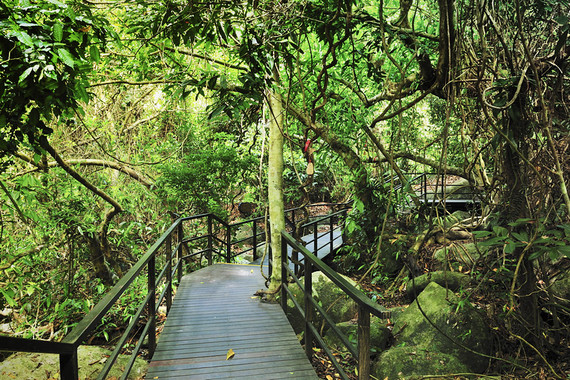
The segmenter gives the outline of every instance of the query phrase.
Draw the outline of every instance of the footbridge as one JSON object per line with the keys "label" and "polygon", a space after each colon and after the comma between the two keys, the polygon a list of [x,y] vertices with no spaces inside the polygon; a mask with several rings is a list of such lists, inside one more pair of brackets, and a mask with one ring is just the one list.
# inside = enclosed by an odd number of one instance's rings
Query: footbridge
{"label": "footbridge", "polygon": [[[265,240],[264,217],[259,217],[231,224],[211,214],[178,218],[117,283],[60,342],[26,339],[0,335],[0,351],[46,353],[59,355],[60,379],[78,379],[77,349],[95,334],[105,316],[130,287],[146,283],[138,308],[97,378],[105,380],[119,355],[126,352],[126,343],[134,344],[129,362],[123,370],[122,379],[126,379],[137,357],[143,353],[151,359],[147,379],[251,379],[315,379],[316,375],[310,363],[314,346],[319,346],[328,356],[342,379],[350,379],[345,370],[338,362],[313,323],[317,315],[327,323],[329,331],[337,335],[355,359],[359,379],[368,379],[370,367],[370,315],[389,318],[389,313],[336,273],[324,262],[343,244],[342,233],[348,209],[347,205],[320,204],[286,211],[287,230],[282,232],[282,281],[280,289],[280,304],[264,304],[253,294],[263,287],[273,267]],[[340,332],[325,311],[312,297],[311,275],[319,270],[358,304],[358,339],[356,345]],[[391,187],[406,202],[413,198],[430,207],[468,208],[479,205],[481,195],[473,192],[452,199],[446,195],[452,191],[444,177],[421,175],[410,178],[405,186],[390,178]],[[285,316],[289,298],[305,320],[302,347]],[[288,287],[296,283],[304,292],[302,305],[296,301]],[[165,307],[167,316],[161,335],[157,327],[160,307]],[[310,207],[321,209],[321,213],[309,212]]]}
{"label": "footbridge", "polygon": [[[142,277],[147,285],[137,310],[97,378],[106,379],[118,356],[126,352],[126,342],[134,344],[128,364],[123,369],[122,379],[126,379],[135,360],[142,352],[151,359],[146,379],[285,379],[317,379],[310,361],[314,346],[319,346],[330,358],[341,378],[349,379],[345,370],[337,361],[312,322],[318,312],[331,324],[330,329],[337,334],[357,360],[359,379],[367,379],[370,365],[369,346],[370,314],[386,318],[387,312],[326,265],[322,259],[332,254],[342,245],[342,229],[347,211],[346,205],[326,205],[326,214],[320,215],[297,209],[287,211],[288,231],[282,232],[282,283],[280,289],[280,304],[265,303],[255,296],[256,291],[264,288],[265,280],[259,264],[238,264],[261,259],[265,238],[262,217],[230,224],[210,213],[177,219],[129,271],[73,329],[62,341],[56,342],[0,336],[0,351],[49,353],[59,355],[61,379],[78,379],[77,349],[94,335],[103,318],[129,287],[139,284]],[[304,304],[293,303],[306,320],[303,345],[299,342],[286,317],[287,299],[291,299],[290,283],[310,284],[313,271],[321,271],[349,295],[358,305],[359,336],[356,346],[338,330],[326,313],[313,298],[311,286],[304,286]],[[165,307],[167,316],[161,334],[157,328],[161,307]],[[273,263],[269,259],[266,270],[271,271]]]}

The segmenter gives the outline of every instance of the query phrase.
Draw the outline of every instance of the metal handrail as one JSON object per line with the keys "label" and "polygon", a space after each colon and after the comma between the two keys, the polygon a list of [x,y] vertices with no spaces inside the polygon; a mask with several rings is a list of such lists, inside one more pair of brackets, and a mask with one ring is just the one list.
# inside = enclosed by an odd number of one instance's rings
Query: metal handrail
{"label": "metal handrail", "polygon": [[[347,379],[349,378],[339,364],[319,333],[317,328],[312,324],[314,310],[317,309],[352,354],[357,353],[358,369],[358,379],[369,379],[370,371],[370,313],[384,319],[390,318],[390,312],[374,302],[307,249],[286,232],[282,232],[282,251],[281,256],[282,262],[281,305],[284,311],[287,312],[287,302],[288,298],[292,299],[295,306],[300,312],[305,321],[305,350],[308,357],[312,356],[313,343],[315,339],[328,356],[342,378]],[[348,340],[336,327],[325,311],[312,297],[312,274],[314,269],[320,271],[336,285],[358,305],[358,339],[357,348],[353,347]],[[292,248],[293,255],[296,251],[304,255],[304,308],[297,303],[289,289],[288,278],[293,278],[296,283],[300,285],[300,281],[296,274],[289,269],[288,245]]]}
{"label": "metal handrail", "polygon": [[[138,306],[137,311],[99,375],[98,379],[105,378],[113,365],[129,335],[146,309],[148,318],[142,333],[122,377],[126,378],[141,348],[144,338],[148,336],[148,345],[151,356],[156,347],[156,315],[160,305],[165,300],[168,313],[172,304],[173,294],[173,279],[181,280],[184,260],[205,252],[208,256],[208,264],[212,264],[212,253],[225,254],[225,261],[230,262],[235,256],[231,254],[231,247],[237,243],[231,240],[231,228],[253,222],[253,232],[251,237],[253,241],[254,259],[257,245],[257,237],[262,234],[257,232],[257,222],[264,217],[258,217],[246,221],[230,224],[213,214],[207,213],[177,219],[115,285],[111,289],[60,342],[20,338],[8,336],[0,336],[0,351],[60,354],[60,379],[78,379],[77,349],[98,326],[105,315],[141,273],[147,267],[147,293],[143,302]],[[184,223],[201,219],[206,221],[207,233],[200,236],[184,237]],[[188,243],[200,240],[207,239],[207,248],[188,255],[183,255],[184,248],[188,249]],[[164,265],[157,269],[161,272],[156,276],[156,260],[162,248],[166,251]],[[214,231],[213,226],[214,222],[220,223],[226,240],[220,239]],[[213,248],[214,240],[225,246],[225,251]],[[165,286],[161,293],[157,298],[157,287]],[[286,211],[294,212],[298,207]]]}

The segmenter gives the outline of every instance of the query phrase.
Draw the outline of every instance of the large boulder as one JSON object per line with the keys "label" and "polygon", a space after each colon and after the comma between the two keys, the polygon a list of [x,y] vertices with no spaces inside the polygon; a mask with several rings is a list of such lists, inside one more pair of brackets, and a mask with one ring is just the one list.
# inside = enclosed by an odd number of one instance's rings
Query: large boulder
{"label": "large boulder", "polygon": [[444,264],[448,263],[452,263],[452,267],[455,267],[459,265],[466,266],[472,266],[481,256],[481,255],[486,253],[490,248],[486,246],[478,245],[477,246],[473,243],[459,244],[455,243],[438,249],[434,251],[433,258]]}
{"label": "large boulder", "polygon": [[457,291],[468,286],[470,282],[470,278],[469,276],[459,272],[443,271],[433,271],[414,278],[409,280],[406,285],[406,292],[409,298],[413,299],[425,289],[430,282],[434,282],[444,287],[453,291]]}
{"label": "large boulder", "polygon": [[[370,325],[370,345],[372,353],[379,353],[385,349],[391,336],[391,331],[386,325],[386,320],[382,320],[375,316],[371,316]],[[358,330],[358,324],[354,321],[349,321],[336,324],[337,328],[344,334],[355,347],[357,346]],[[339,351],[347,351],[337,334],[330,328],[325,335],[324,339],[328,346]]]}
{"label": "large boulder", "polygon": [[471,218],[471,214],[469,212],[458,210],[444,217],[442,221],[443,222],[442,224],[445,229],[448,229],[461,223],[462,222]]}
{"label": "large boulder", "polygon": [[466,373],[470,372],[469,367],[462,362],[455,356],[437,351],[433,349],[414,346],[401,346],[394,347],[382,353],[378,359],[374,363],[371,369],[371,373],[378,379],[402,379],[414,376],[437,375],[442,375],[454,373]]}
{"label": "large boulder", "polygon": [[[331,318],[335,324],[347,321],[351,319],[355,316],[357,309],[357,304],[335,284],[321,272],[314,272],[312,275],[312,284],[313,296],[315,299]],[[287,315],[296,333],[302,331],[304,327],[304,320],[298,312],[290,298],[287,303],[288,306]],[[289,287],[297,302],[302,308],[304,305],[303,292],[297,284],[291,284]],[[318,326],[323,319],[318,313],[315,313],[316,318],[315,325]],[[353,280],[345,276],[342,277],[354,286],[357,286]]]}
{"label": "large boulder", "polygon": [[[0,379],[7,379],[30,380],[41,379],[54,379],[59,378],[59,356],[51,354],[25,353],[15,353],[0,363]],[[96,379],[111,351],[105,349],[97,346],[79,346],[78,351],[79,379]],[[143,359],[137,358],[128,378],[131,379],[142,379],[146,373],[149,364]],[[122,354],[117,360],[107,378],[120,378],[130,357]]]}
{"label": "large boulder", "polygon": [[460,303],[460,299],[450,291],[434,282],[430,282],[413,303],[403,312],[394,318],[394,331],[396,335],[396,346],[413,346],[431,353],[438,352],[456,357],[461,362],[473,372],[479,373],[484,371],[488,364],[488,359],[475,352],[487,355],[491,354],[492,340],[491,333],[481,314],[477,310],[465,303]]}

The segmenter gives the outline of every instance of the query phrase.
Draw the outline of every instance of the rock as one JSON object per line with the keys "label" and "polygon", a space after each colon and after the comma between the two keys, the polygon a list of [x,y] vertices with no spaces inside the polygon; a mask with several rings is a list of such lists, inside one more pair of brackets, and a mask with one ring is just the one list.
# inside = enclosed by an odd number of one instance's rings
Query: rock
{"label": "rock", "polygon": [[[386,325],[386,320],[382,320],[375,316],[371,316],[370,327],[370,344],[372,353],[384,351],[391,336],[391,331]],[[358,324],[354,321],[349,321],[336,324],[337,328],[344,334],[355,347],[357,346],[358,332]],[[328,346],[337,350],[345,352],[347,350],[337,334],[330,328],[325,335],[324,339]]]}
{"label": "rock", "polygon": [[469,183],[468,179],[461,178],[451,184],[450,184],[445,187],[445,192],[447,199],[456,199],[471,198],[473,195],[473,190]]}
{"label": "rock", "polygon": [[443,228],[448,229],[461,222],[467,219],[471,218],[471,214],[465,211],[456,211],[451,214],[446,216],[443,220]]}
{"label": "rock", "polygon": [[404,346],[400,347],[394,347],[382,353],[372,366],[371,372],[377,379],[401,379],[413,376],[440,375],[455,373],[465,373],[470,372],[468,367],[457,358],[455,356],[439,352],[436,350],[414,346]]}
{"label": "rock", "polygon": [[469,276],[459,272],[443,271],[433,271],[435,272],[430,272],[409,280],[406,285],[406,294],[412,299],[414,299],[416,295],[422,292],[430,282],[434,282],[445,288],[449,289],[453,291],[458,291],[459,289],[468,287],[470,280]]}
{"label": "rock", "polygon": [[[24,380],[27,379],[33,380],[38,379],[52,379],[59,378],[59,356],[51,354],[23,353],[15,353],[0,363],[0,378]],[[97,346],[80,346],[78,350],[79,374],[79,379],[96,379],[100,371],[103,367],[106,359],[112,352]],[[146,373],[149,364],[143,359],[137,358],[128,378],[131,379],[142,379]],[[118,378],[122,375],[129,358],[127,355],[120,355],[107,378]]]}
{"label": "rock", "polygon": [[479,245],[477,246],[473,243],[467,243],[465,244],[452,244],[448,246],[440,248],[434,251],[433,257],[442,263],[456,263],[460,265],[469,266],[473,265],[481,256],[489,250],[489,247]]}
{"label": "rock", "polygon": [[[355,316],[357,308],[357,304],[321,272],[315,272],[312,274],[313,292],[313,297],[328,314],[335,324],[347,321],[351,319]],[[304,321],[301,316],[295,308],[292,300],[288,299],[288,310],[287,315],[296,333],[302,331],[304,327]],[[297,284],[290,284],[290,288],[300,306],[304,307],[303,293]],[[316,320],[315,326],[319,326],[323,319],[315,312]],[[343,276],[348,282],[355,286],[357,285],[353,280],[345,276]]]}
{"label": "rock", "polygon": [[248,253],[242,254],[235,256],[235,262],[239,264],[250,264],[252,261],[253,263],[253,256],[250,250]]}
{"label": "rock", "polygon": [[[459,298],[448,290],[434,282],[430,282],[411,305],[394,319],[394,332],[396,336],[396,345],[415,346],[433,352],[439,352],[453,356],[470,369],[468,372],[482,373],[487,367],[488,359],[467,350],[463,347],[485,354],[490,354],[492,343],[491,333],[483,318],[473,307],[464,304],[462,307],[458,307]],[[426,319],[418,306],[418,302],[430,321],[438,327],[445,335],[432,326]],[[453,342],[459,343],[462,347]]]}

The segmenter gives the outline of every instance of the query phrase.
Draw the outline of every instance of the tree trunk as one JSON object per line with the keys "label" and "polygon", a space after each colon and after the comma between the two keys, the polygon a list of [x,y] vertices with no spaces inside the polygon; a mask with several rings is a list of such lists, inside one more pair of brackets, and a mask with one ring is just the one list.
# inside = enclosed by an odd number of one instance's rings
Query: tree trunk
{"label": "tree trunk", "polygon": [[269,141],[268,164],[268,197],[269,209],[271,254],[273,266],[272,274],[268,292],[269,300],[274,299],[281,282],[281,231],[285,229],[284,212],[283,189],[283,128],[284,124],[283,103],[281,95],[278,93],[270,90],[268,95],[269,117]]}

